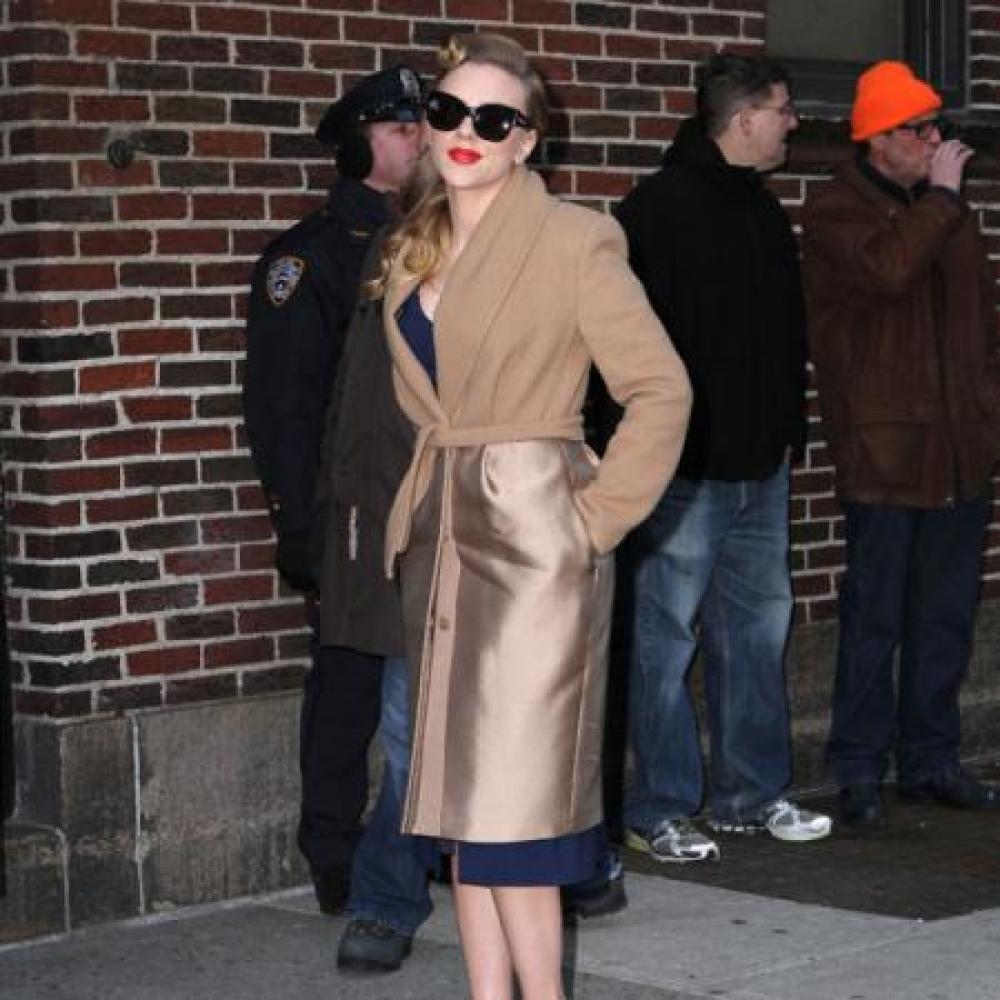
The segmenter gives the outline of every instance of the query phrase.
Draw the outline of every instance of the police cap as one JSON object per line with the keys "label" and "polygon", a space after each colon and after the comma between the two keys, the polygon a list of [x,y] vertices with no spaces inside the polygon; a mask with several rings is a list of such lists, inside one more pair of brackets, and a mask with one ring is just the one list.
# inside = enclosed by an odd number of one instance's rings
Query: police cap
{"label": "police cap", "polygon": [[322,143],[338,147],[360,124],[385,121],[415,122],[419,120],[422,96],[420,79],[412,69],[406,66],[399,66],[372,74],[366,77],[327,109],[316,130],[316,138]]}

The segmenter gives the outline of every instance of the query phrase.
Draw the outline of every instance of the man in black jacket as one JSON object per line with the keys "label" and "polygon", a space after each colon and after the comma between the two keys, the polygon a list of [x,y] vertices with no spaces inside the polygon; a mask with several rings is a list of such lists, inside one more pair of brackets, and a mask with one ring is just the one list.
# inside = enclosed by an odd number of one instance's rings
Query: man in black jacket
{"label": "man in black jacket", "polygon": [[796,247],[787,216],[760,176],[785,161],[787,134],[798,125],[784,69],[768,59],[721,54],[704,66],[696,117],[684,122],[659,171],[638,185],[616,212],[627,233],[632,264],[687,367],[695,392],[692,419],[677,476],[633,541],[636,563],[629,730],[636,777],[625,803],[626,842],[662,861],[686,862],[718,858],[718,845],[691,822],[705,798],[700,745],[687,679],[699,639],[703,648],[712,756],[707,798],[713,830],[750,833],[765,829],[782,840],[805,841],[827,835],[829,818],[805,811],[782,796],[790,781],[789,719],[782,658],[792,609],[788,556],[789,460],[804,447],[805,334],[804,313]]}
{"label": "man in black jacket", "polygon": [[[301,721],[302,805],[298,844],[309,862],[320,906],[326,913],[340,913],[347,899],[353,853],[360,833],[360,818],[367,799],[367,750],[379,720],[383,657],[345,646],[319,646],[317,598],[323,524],[317,524],[315,499],[326,413],[349,322],[356,303],[362,264],[374,234],[392,217],[391,199],[409,177],[416,163],[421,90],[418,76],[405,66],[369,75],[325,112],[316,138],[334,148],[339,175],[326,206],[273,241],[255,268],[249,304],[244,401],[249,442],[266,494],[277,536],[276,565],[286,582],[307,595],[314,634],[313,666],[306,680]],[[395,967],[405,956],[402,942],[394,939],[389,953],[373,938],[376,958],[387,955]]]}

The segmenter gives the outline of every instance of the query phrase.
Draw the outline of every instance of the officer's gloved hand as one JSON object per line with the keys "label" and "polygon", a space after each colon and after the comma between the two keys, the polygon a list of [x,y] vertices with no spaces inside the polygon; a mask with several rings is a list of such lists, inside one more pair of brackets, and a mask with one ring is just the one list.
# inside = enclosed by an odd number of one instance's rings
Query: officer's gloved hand
{"label": "officer's gloved hand", "polygon": [[309,593],[317,592],[318,588],[312,557],[311,534],[308,530],[283,532],[279,537],[275,557],[276,567],[283,578],[292,588]]}

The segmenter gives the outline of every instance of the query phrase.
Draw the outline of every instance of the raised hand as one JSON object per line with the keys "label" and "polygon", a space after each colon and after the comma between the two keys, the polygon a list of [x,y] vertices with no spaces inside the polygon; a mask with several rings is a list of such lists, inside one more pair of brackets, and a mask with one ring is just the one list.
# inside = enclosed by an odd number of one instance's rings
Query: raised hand
{"label": "raised hand", "polygon": [[957,139],[940,142],[933,155],[930,166],[929,181],[931,185],[944,187],[959,193],[962,182],[965,165],[974,154],[974,150]]}

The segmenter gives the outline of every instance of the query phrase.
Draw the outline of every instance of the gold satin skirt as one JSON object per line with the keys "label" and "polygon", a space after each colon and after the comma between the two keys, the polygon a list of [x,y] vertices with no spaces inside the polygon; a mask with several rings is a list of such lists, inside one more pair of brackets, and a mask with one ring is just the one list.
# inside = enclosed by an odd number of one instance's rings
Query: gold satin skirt
{"label": "gold satin skirt", "polygon": [[613,582],[613,558],[595,553],[573,495],[595,476],[597,460],[581,441],[532,440],[443,449],[436,455],[433,485],[414,516],[409,545],[401,560],[404,616],[413,681],[413,747],[403,826],[406,832],[477,842],[508,842],[554,837],[585,830],[601,821],[601,753]]}

